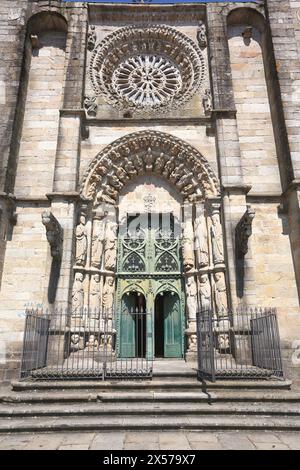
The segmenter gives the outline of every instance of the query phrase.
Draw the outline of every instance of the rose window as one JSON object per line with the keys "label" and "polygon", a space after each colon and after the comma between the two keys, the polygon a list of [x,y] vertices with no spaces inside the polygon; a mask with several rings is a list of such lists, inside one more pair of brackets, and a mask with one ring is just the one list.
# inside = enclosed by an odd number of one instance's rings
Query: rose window
{"label": "rose window", "polygon": [[132,27],[124,27],[108,35],[95,48],[90,58],[89,69],[90,80],[95,93],[110,104],[122,110],[143,111],[151,111],[163,109],[175,109],[189,100],[200,87],[205,88],[205,82],[206,72],[204,59],[198,46],[189,38],[175,29],[167,26],[153,26],[144,28]]}
{"label": "rose window", "polygon": [[112,85],[121,99],[127,100],[128,104],[138,107],[147,107],[152,108],[166,104],[181,90],[182,86],[181,76],[177,67],[164,57],[151,55],[142,55],[128,59],[120,64],[113,74],[112,81]]}

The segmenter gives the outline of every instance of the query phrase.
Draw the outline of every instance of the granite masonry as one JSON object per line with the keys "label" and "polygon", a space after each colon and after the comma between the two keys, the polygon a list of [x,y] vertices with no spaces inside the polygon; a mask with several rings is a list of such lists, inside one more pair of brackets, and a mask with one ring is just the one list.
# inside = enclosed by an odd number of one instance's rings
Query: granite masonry
{"label": "granite masonry", "polygon": [[[163,292],[163,284],[178,297],[183,321],[183,360],[195,353],[195,315],[199,306],[209,306],[218,313],[222,308],[251,307],[273,307],[277,309],[285,375],[296,380],[300,378],[300,117],[300,1],[294,0],[163,5],[147,4],[99,4],[53,0],[0,0],[0,146],[0,380],[8,381],[19,376],[26,308],[32,304],[43,305],[45,309],[68,309],[74,317],[81,308],[122,308],[123,297],[133,291],[132,284],[120,276],[119,229],[132,214],[170,215],[179,229],[181,275],[170,279],[165,276],[148,287],[146,274],[141,283],[146,304],[155,308],[155,295]],[[236,228],[242,219],[249,231],[238,249]],[[176,271],[170,257],[159,264],[162,272]],[[242,250],[242,273],[237,262],[238,250]],[[60,269],[52,271],[56,262]]]}

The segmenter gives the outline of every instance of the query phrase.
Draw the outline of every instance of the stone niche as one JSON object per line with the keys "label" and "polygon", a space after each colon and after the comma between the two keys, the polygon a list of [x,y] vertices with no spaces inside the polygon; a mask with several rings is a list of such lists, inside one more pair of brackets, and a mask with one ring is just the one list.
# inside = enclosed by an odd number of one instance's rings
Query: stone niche
{"label": "stone niche", "polygon": [[86,84],[84,105],[87,117],[93,119],[127,119],[188,118],[199,118],[207,116],[206,96],[210,91],[207,57],[206,30],[202,9],[198,9],[196,14],[193,10],[180,12],[184,17],[184,21],[180,20],[180,16],[170,9],[162,12],[154,9],[148,19],[136,8],[132,8],[131,16],[126,23],[126,16],[119,19],[109,8],[101,8],[101,17],[98,10],[91,8],[89,30],[86,49],[87,53]]}

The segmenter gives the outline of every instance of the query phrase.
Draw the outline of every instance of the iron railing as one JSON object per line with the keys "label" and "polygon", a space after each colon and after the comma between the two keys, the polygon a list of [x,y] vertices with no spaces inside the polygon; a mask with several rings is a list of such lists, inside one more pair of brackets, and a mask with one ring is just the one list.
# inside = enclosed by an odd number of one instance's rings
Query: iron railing
{"label": "iron railing", "polygon": [[207,379],[213,381],[217,378],[254,378],[283,377],[283,371],[276,309],[254,309],[240,308],[235,311],[229,310],[216,313],[210,310],[202,310],[197,314],[198,358],[198,376],[200,380]]}
{"label": "iron railing", "polygon": [[100,378],[104,380],[110,378],[139,378],[152,376],[153,365],[152,348],[148,345],[152,344],[152,333],[149,329],[151,315],[147,312],[139,311],[126,311],[117,313],[105,311],[90,311],[85,309],[72,316],[63,310],[51,312],[36,309],[26,311],[26,316],[21,369],[21,378],[47,379],[70,378]]}

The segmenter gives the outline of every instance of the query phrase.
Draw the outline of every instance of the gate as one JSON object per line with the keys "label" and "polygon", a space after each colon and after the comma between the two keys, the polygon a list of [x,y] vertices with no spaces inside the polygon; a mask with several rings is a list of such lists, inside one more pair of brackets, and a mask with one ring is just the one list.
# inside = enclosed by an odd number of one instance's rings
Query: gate
{"label": "gate", "polygon": [[276,309],[254,309],[240,308],[235,311],[229,310],[216,313],[211,310],[201,310],[197,316],[198,356],[198,379],[203,380],[209,380],[214,381],[219,378],[268,378],[272,377],[283,378],[283,371]]}
{"label": "gate", "polygon": [[211,312],[204,310],[201,314],[197,315],[197,340],[198,362],[198,378],[201,380],[206,380],[215,381],[214,347],[213,329]]}
{"label": "gate", "polygon": [[35,315],[32,311],[27,313],[25,323],[25,327],[23,345],[23,352],[21,366],[21,379],[30,376],[31,372],[37,370],[44,368],[46,366],[48,338],[49,333],[50,319],[46,317]]}
{"label": "gate", "polygon": [[[48,379],[110,379],[151,378],[153,369],[153,356],[147,349],[147,341],[152,343],[152,330],[148,327],[153,318],[150,313],[141,311],[121,312],[117,315],[113,312],[84,310],[75,317],[64,311],[46,312],[37,309],[27,311],[26,316],[21,369],[21,378]],[[135,349],[128,354],[120,354],[120,338],[119,334],[121,324],[130,320],[133,326],[132,333],[135,337]]]}

